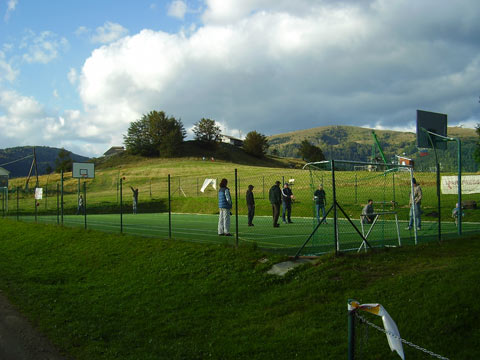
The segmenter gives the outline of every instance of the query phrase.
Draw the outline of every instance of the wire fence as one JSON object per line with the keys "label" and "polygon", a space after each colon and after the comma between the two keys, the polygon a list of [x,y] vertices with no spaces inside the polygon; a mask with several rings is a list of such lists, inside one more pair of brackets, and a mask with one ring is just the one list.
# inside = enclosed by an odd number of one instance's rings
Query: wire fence
{"label": "wire fence", "polygon": [[[291,255],[311,255],[339,251],[363,251],[371,247],[395,246],[419,243],[457,234],[457,227],[450,215],[456,200],[454,195],[441,195],[443,220],[428,214],[437,212],[438,197],[435,186],[436,180],[433,174],[415,173],[407,166],[381,168],[376,164],[335,161],[331,161],[301,169],[250,168],[238,171],[234,169],[218,172],[192,172],[192,176],[150,176],[146,174],[117,174],[97,172],[95,179],[74,179],[69,175],[46,178],[37,187],[42,189],[42,196],[35,197],[35,189],[13,186],[0,192],[2,216],[24,221],[31,221],[123,233],[199,242],[238,245],[250,244],[258,247]],[[224,178],[228,180],[232,201],[230,233],[232,237],[218,236],[218,195],[219,183]],[[421,230],[409,229],[411,181],[414,176],[423,189]],[[280,201],[278,227],[274,227],[273,210],[269,195],[277,180],[282,191],[287,183],[293,195],[292,202]],[[478,214],[473,210],[465,210],[463,233],[478,231],[480,227]],[[253,186],[255,205],[253,226],[249,226],[246,193],[249,185]],[[321,186],[325,194],[323,206],[319,206],[317,192]],[[133,190],[139,190],[135,215],[133,207]],[[372,210],[366,214],[370,199]],[[472,195],[464,200],[475,199]]]}

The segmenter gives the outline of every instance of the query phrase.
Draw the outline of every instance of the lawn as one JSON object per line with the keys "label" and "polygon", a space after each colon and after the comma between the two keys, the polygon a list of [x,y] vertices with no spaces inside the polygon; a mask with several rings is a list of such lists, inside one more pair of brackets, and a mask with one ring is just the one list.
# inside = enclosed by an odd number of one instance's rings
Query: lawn
{"label": "lawn", "polygon": [[[303,265],[281,278],[266,273],[272,264],[285,260],[283,256],[261,251],[253,246],[240,246],[237,250],[230,246],[205,244],[110,233],[49,225],[20,223],[0,218],[2,230],[0,252],[0,288],[19,309],[65,353],[76,359],[293,359],[337,359],[347,357],[347,300],[353,298],[363,303],[380,302],[397,323],[402,337],[439,354],[454,359],[474,359],[480,356],[478,346],[480,305],[477,300],[480,295],[478,258],[480,254],[480,238],[476,237],[335,257],[328,255],[321,257],[315,265]],[[389,349],[384,335],[371,328],[363,346],[365,359],[396,359]],[[405,347],[406,359],[424,359],[427,355],[409,347]],[[381,325],[380,319],[371,315],[370,321]]]}

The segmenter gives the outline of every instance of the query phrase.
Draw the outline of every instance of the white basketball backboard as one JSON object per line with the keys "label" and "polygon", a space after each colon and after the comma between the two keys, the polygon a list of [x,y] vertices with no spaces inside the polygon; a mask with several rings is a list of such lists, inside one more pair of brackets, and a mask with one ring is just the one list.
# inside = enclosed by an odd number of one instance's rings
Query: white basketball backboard
{"label": "white basketball backboard", "polygon": [[93,163],[73,163],[72,173],[72,177],[75,178],[94,178],[95,176],[95,164]]}

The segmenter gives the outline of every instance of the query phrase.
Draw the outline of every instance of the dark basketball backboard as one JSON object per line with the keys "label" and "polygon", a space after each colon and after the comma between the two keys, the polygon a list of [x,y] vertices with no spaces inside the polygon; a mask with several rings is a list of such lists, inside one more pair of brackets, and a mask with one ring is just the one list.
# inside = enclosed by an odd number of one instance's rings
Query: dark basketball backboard
{"label": "dark basketball backboard", "polygon": [[433,135],[429,136],[422,128],[428,131],[442,136],[447,138],[447,115],[443,114],[425,111],[421,110],[417,110],[417,147],[422,148],[433,148],[432,143],[434,144],[435,148],[443,150],[447,148],[447,142]]}

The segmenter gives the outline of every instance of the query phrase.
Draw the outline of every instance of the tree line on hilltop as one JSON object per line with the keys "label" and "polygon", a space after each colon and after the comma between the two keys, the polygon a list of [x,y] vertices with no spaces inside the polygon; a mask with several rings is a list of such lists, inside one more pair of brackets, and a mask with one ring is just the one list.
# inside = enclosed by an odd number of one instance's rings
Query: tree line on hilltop
{"label": "tree line on hilltop", "polygon": [[[172,157],[181,153],[183,143],[186,137],[186,132],[181,120],[174,117],[166,115],[164,111],[156,111],[154,110],[142,116],[142,118],[131,123],[124,138],[126,149],[130,154],[152,157]],[[202,118],[194,124],[193,131],[195,136],[195,140],[200,147],[209,150],[215,150],[222,139],[221,128],[214,120],[207,118]],[[266,156],[269,144],[266,136],[254,130],[247,133],[242,146],[245,152],[255,157],[261,158]],[[325,159],[320,148],[317,147],[305,140],[299,150],[297,155],[303,159],[309,161],[317,161]]]}

